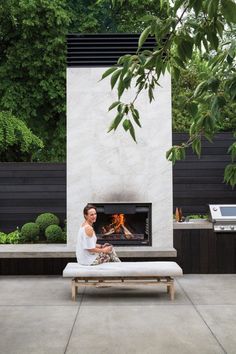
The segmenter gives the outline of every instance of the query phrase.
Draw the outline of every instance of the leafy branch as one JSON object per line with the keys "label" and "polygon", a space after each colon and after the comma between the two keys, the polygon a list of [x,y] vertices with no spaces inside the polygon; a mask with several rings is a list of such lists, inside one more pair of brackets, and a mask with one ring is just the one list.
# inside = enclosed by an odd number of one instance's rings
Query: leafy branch
{"label": "leafy branch", "polygon": [[[185,102],[185,106],[191,115],[191,125],[189,131],[189,140],[178,146],[173,146],[166,154],[167,158],[174,163],[178,160],[185,158],[185,152],[187,147],[191,146],[194,152],[200,157],[201,151],[201,142],[202,136],[211,141],[217,130],[218,122],[225,118],[222,113],[225,106],[230,106],[236,102],[236,78],[235,63],[236,45],[235,40],[225,41],[225,33],[235,32],[236,14],[236,3],[231,0],[178,0],[174,1],[160,0],[161,10],[166,12],[166,16],[161,18],[151,15],[145,17],[146,27],[139,37],[138,49],[135,55],[128,54],[120,58],[115,66],[109,69],[103,74],[102,79],[110,75],[111,88],[117,87],[118,100],[110,106],[109,110],[116,109],[116,115],[108,131],[116,130],[121,123],[125,131],[128,131],[136,142],[134,123],[141,127],[139,114],[135,104],[141,92],[147,90],[150,103],[154,100],[154,89],[159,85],[160,76],[168,72],[172,75],[173,81],[178,82],[181,70],[185,70],[196,52],[208,58],[208,67],[213,76],[201,82],[195,89],[191,99]],[[234,144],[228,151],[233,157],[232,164],[225,169],[225,181],[233,186],[236,184],[235,148]],[[129,104],[121,101],[122,94],[133,86],[137,89],[134,99]],[[142,50],[143,45],[149,36],[154,37],[156,44],[152,50]]]}
{"label": "leafy branch", "polygon": [[8,161],[8,158],[4,159],[4,156],[9,156],[11,150],[15,150],[19,151],[21,155],[26,154],[32,157],[33,152],[42,149],[44,145],[41,139],[36,136],[26,125],[22,120],[16,117],[10,112],[4,111],[6,112],[0,112],[0,153],[1,161]]}

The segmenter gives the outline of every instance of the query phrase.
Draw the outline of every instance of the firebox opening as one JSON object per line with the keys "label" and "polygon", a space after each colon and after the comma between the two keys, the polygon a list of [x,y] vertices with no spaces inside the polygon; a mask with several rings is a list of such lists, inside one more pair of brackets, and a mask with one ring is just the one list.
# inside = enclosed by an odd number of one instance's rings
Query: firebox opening
{"label": "firebox opening", "polygon": [[151,203],[125,203],[121,204],[117,203],[109,203],[103,204],[91,203],[97,207],[97,220],[94,227],[99,243],[103,243],[110,242],[115,245],[125,246],[130,245],[151,246]]}

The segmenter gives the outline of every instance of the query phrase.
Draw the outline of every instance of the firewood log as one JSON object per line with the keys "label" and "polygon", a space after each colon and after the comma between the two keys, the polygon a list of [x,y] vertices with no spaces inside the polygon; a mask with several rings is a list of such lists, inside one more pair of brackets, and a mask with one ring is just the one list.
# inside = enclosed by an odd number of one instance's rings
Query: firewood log
{"label": "firewood log", "polygon": [[123,231],[124,229],[124,234],[127,239],[131,239],[134,238],[134,237],[130,231],[123,225],[122,224]]}
{"label": "firewood log", "polygon": [[114,228],[112,228],[103,235],[107,236],[105,235],[110,235],[114,233],[115,232]]}

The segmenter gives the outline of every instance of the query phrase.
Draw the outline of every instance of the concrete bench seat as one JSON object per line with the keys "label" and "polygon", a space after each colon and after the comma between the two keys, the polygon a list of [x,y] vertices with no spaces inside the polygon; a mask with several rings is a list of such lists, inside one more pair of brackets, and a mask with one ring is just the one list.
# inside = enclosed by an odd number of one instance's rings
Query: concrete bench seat
{"label": "concrete bench seat", "polygon": [[163,284],[167,286],[167,291],[170,295],[171,300],[174,300],[174,277],[183,275],[182,270],[176,262],[169,262],[155,261],[153,262],[129,262],[105,263],[94,266],[86,266],[75,263],[68,263],[63,272],[63,277],[67,277],[72,278],[72,299],[75,300],[78,287],[81,285],[89,285],[102,286],[98,283],[117,283],[117,281],[121,281],[123,283],[132,282],[132,284],[136,283],[147,284]]}

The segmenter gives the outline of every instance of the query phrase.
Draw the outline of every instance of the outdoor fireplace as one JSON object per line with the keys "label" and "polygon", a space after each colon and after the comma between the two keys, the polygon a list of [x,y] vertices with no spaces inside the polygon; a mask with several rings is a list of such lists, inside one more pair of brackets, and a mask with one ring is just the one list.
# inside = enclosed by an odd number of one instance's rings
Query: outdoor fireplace
{"label": "outdoor fireplace", "polygon": [[[116,95],[111,89],[109,78],[101,80],[104,71],[117,62],[118,56],[135,53],[138,45],[138,34],[109,34],[73,34],[68,36],[67,101],[67,233],[68,245],[74,249],[76,245],[78,229],[83,221],[83,207],[90,202],[96,203],[99,208],[97,221],[95,226],[101,243],[106,242],[128,246],[119,251],[129,256],[140,254],[142,258],[147,254],[155,252],[158,257],[163,253],[166,257],[166,251],[176,253],[173,247],[172,194],[172,164],[165,157],[172,144],[171,117],[171,78],[168,72],[159,78],[160,85],[155,90],[154,94],[157,99],[150,104],[145,92],[140,93],[137,103],[137,107],[143,120],[143,128],[136,131],[137,144],[119,128],[115,134],[111,133],[107,134],[107,130],[114,117],[114,111],[108,111],[108,107],[116,100]],[[133,86],[125,98],[132,101],[136,94],[136,90]],[[112,218],[112,214],[117,214],[120,221],[113,232],[114,227]],[[113,205],[120,210],[106,210]],[[143,203],[147,201],[152,205]]]}
{"label": "outdoor fireplace", "polygon": [[130,245],[151,246],[151,203],[104,203],[106,204],[91,203],[97,207],[97,220],[94,227],[97,237],[99,243],[104,243],[109,242],[114,245],[125,246]]}

